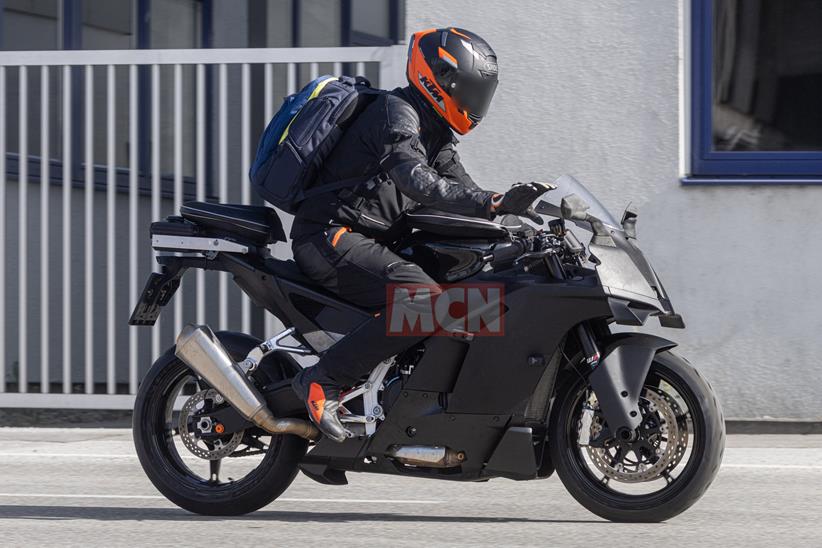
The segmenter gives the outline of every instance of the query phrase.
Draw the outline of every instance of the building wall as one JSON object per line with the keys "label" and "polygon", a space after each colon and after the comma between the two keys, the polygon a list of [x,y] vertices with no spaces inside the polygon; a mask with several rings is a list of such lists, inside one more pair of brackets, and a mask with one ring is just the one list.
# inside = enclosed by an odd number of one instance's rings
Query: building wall
{"label": "building wall", "polygon": [[408,0],[406,27],[408,31],[450,25],[465,27],[485,37],[499,53],[500,86],[489,116],[476,131],[462,139],[460,152],[470,172],[482,186],[501,191],[515,181],[546,180],[568,172],[578,177],[617,215],[629,201],[639,206],[639,243],[651,259],[689,328],[683,332],[652,327],[648,330],[681,342],[678,350],[705,374],[719,394],[727,417],[746,418],[768,417],[822,419],[822,370],[814,358],[822,352],[822,322],[816,306],[822,296],[816,271],[822,263],[821,230],[816,220],[822,187],[685,187],[680,184],[680,8],[679,3],[642,0],[541,1],[493,2]]}

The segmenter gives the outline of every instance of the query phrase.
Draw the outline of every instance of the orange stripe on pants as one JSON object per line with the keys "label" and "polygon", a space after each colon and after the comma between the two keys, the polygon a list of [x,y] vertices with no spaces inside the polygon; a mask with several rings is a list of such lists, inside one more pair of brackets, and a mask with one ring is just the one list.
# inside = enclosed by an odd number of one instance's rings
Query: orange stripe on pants
{"label": "orange stripe on pants", "polygon": [[344,233],[350,230],[346,227],[342,227],[336,231],[331,241],[332,247],[336,247],[343,233]]}

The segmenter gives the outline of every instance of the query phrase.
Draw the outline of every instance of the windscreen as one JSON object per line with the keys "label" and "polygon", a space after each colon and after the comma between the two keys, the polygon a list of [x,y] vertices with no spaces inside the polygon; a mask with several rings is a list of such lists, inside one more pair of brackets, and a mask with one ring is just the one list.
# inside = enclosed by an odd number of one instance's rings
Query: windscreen
{"label": "windscreen", "polygon": [[[564,175],[552,182],[557,188],[547,193],[535,210],[539,213],[556,217],[561,217],[560,206],[562,198],[571,194],[576,194],[590,206],[589,213],[610,227],[617,230],[622,231],[621,225],[585,186],[573,177],[569,175]],[[588,222],[574,222],[576,225],[589,231],[593,230]]]}
{"label": "windscreen", "polygon": [[[584,185],[569,175],[565,175],[552,182],[557,188],[549,192],[536,208],[538,213],[555,217],[561,217],[560,205],[563,198],[571,194],[575,194],[589,205],[588,213],[597,218],[607,227],[610,241],[609,245],[597,244],[594,237],[589,245],[589,250],[596,259],[596,270],[603,288],[610,294],[616,297],[639,301],[657,307],[664,311],[669,311],[670,305],[662,287],[651,266],[633,240],[627,238],[621,225]],[[571,222],[588,231],[593,232],[591,224],[583,221],[570,221],[566,219],[566,223]],[[659,301],[664,298],[664,303]]]}

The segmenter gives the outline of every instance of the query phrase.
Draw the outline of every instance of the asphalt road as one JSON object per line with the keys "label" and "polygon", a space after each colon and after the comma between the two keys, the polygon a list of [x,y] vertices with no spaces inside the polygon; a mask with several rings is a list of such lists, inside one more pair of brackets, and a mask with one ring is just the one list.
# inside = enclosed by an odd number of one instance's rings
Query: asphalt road
{"label": "asphalt road", "polygon": [[143,474],[132,448],[129,430],[0,428],[0,546],[74,545],[79,546],[306,546],[310,547],[368,545],[376,547],[431,546],[683,546],[822,546],[822,436],[730,436],[723,467],[714,485],[694,508],[665,524],[610,524],[587,512],[568,495],[557,478],[519,483],[503,479],[473,485],[349,473],[349,486],[327,487],[300,476],[281,499],[254,514],[239,518],[205,518],[185,512],[163,499]]}

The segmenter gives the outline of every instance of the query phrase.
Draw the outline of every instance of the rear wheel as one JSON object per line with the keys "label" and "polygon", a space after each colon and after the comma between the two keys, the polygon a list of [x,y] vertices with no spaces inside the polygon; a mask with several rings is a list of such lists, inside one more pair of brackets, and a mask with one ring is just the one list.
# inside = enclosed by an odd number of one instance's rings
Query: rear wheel
{"label": "rear wheel", "polygon": [[[133,424],[134,441],[141,465],[156,488],[171,501],[188,511],[208,515],[240,515],[259,509],[278,497],[294,479],[299,461],[306,451],[307,441],[292,435],[273,435],[255,427],[231,434],[217,435],[222,425],[214,424],[208,417],[208,410],[224,403],[220,395],[200,379],[170,349],[156,361],[144,380],[137,395]],[[218,337],[235,360],[240,361],[257,342],[249,337],[228,336],[218,332]]]}
{"label": "rear wheel", "polygon": [[640,398],[640,408],[643,420],[631,441],[619,440],[609,435],[607,425],[600,414],[595,394],[581,377],[570,375],[558,390],[551,416],[551,455],[560,479],[573,497],[593,513],[612,521],[651,522],[664,521],[686,510],[702,496],[718,472],[724,448],[725,430],[721,410],[709,385],[690,364],[675,354],[664,352],[655,357]]}

